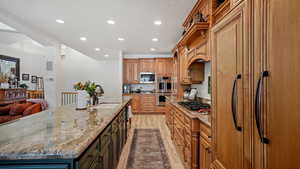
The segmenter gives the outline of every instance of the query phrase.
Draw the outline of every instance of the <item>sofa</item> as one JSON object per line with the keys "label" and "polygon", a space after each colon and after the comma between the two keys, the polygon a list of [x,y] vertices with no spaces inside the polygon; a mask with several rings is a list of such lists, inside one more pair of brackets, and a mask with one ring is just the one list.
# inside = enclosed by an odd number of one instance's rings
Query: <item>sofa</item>
{"label": "sofa", "polygon": [[41,104],[37,103],[27,102],[23,103],[17,103],[4,106],[1,106],[0,109],[0,124],[4,123],[21,118],[22,117],[34,114],[42,111],[42,109]]}

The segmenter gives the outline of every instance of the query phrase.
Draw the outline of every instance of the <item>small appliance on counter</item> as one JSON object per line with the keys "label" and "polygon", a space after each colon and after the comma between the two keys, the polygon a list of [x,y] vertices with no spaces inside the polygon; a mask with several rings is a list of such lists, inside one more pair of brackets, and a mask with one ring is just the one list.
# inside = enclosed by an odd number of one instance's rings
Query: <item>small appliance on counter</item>
{"label": "small appliance on counter", "polygon": [[124,84],[123,87],[123,92],[124,94],[128,94],[131,93],[131,85],[129,84]]}
{"label": "small appliance on counter", "polygon": [[184,99],[193,100],[195,100],[198,92],[196,88],[188,88],[184,90],[184,96],[183,94]]}
{"label": "small appliance on counter", "polygon": [[154,83],[155,81],[155,73],[151,72],[140,72],[140,83]]}

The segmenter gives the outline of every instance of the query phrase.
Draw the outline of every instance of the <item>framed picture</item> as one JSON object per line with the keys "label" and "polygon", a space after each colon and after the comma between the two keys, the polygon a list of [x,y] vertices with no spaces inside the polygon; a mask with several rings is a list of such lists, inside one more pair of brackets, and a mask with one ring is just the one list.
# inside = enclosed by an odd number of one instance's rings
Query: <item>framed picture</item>
{"label": "framed picture", "polygon": [[37,76],[31,76],[31,83],[37,83]]}
{"label": "framed picture", "polygon": [[29,81],[29,76],[30,78],[29,74],[22,74],[22,80],[25,81]]}

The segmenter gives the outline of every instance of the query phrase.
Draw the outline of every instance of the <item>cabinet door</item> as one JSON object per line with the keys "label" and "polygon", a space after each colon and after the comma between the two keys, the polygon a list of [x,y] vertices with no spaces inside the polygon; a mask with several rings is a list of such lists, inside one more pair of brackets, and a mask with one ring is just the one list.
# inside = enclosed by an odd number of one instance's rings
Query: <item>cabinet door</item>
{"label": "cabinet door", "polygon": [[165,72],[166,70],[165,65],[166,67],[166,63],[165,59],[162,59],[158,58],[157,60],[156,58],[155,65],[156,69],[155,70],[157,76],[165,76]]}
{"label": "cabinet door", "polygon": [[213,55],[212,59],[213,69],[213,99],[212,97],[213,105],[212,124],[213,128],[214,156],[214,168],[231,169],[243,169],[243,162],[244,158],[243,149],[244,125],[243,90],[244,83],[243,82],[246,77],[243,71],[243,60],[247,58],[247,54],[245,49],[244,32],[245,17],[244,6],[240,6],[239,8],[233,11],[214,27],[212,31],[212,35]]}
{"label": "cabinet door", "polygon": [[136,94],[134,96],[133,94],[132,103],[132,111],[135,112],[139,112],[140,110],[140,95]]}
{"label": "cabinet door", "polygon": [[139,60],[137,59],[124,59],[123,70],[123,80],[125,84],[138,83],[139,83]]}
{"label": "cabinet door", "polygon": [[155,60],[153,59],[140,59],[141,72],[155,72]]}
{"label": "cabinet door", "polygon": [[255,0],[254,17],[255,30],[254,49],[254,62],[255,74],[253,91],[254,95],[254,109],[253,114],[254,138],[254,169],[300,169],[300,163],[299,156],[300,148],[300,135],[299,131],[300,127],[300,71],[300,47],[300,34],[299,30],[300,24],[299,20],[300,14],[299,8],[300,4],[300,0],[287,0],[283,1],[277,0]]}
{"label": "cabinet door", "polygon": [[113,156],[112,160],[113,162],[113,166],[112,164],[113,168],[112,169],[116,168],[118,163],[120,149],[118,148],[120,148],[119,145],[120,141],[119,136],[119,130],[117,130],[113,132],[112,135],[112,148]]}
{"label": "cabinet door", "polygon": [[200,147],[199,154],[200,158],[199,161],[200,165],[200,169],[211,169],[210,167],[212,160],[212,156],[211,147],[209,143],[207,143],[205,139],[201,137],[200,138]]}
{"label": "cabinet door", "polygon": [[104,146],[101,147],[100,160],[100,169],[113,169],[113,156],[112,145],[110,141],[109,143]]}

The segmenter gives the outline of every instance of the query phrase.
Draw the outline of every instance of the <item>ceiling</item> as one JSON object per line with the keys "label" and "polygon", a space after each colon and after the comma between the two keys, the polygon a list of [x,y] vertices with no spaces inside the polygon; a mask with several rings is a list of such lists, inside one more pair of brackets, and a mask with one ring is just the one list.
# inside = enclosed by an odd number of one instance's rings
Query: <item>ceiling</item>
{"label": "ceiling", "polygon": [[[106,54],[113,54],[120,51],[129,54],[170,53],[170,52],[179,39],[182,31],[182,24],[185,18],[196,2],[196,0],[87,0],[28,0],[24,1],[16,0],[0,0],[0,11],[13,16],[23,23],[45,33],[54,39],[90,56],[98,57],[102,57]],[[106,24],[109,18],[117,22],[113,25]],[[64,20],[65,24],[59,24],[54,20],[59,19]],[[162,24],[158,26],[153,23],[156,20],[161,20]],[[80,40],[80,37],[86,37],[87,41],[84,42]],[[153,42],[151,38],[159,38],[158,42]],[[126,39],[123,41],[118,41],[120,37]],[[150,48],[155,48],[157,51],[150,51]],[[95,51],[95,48],[100,48],[100,51]]]}

